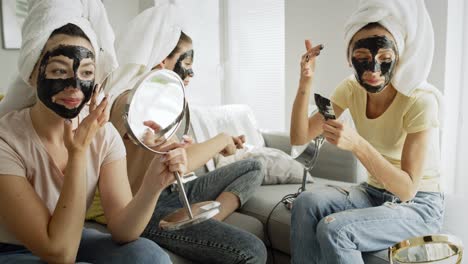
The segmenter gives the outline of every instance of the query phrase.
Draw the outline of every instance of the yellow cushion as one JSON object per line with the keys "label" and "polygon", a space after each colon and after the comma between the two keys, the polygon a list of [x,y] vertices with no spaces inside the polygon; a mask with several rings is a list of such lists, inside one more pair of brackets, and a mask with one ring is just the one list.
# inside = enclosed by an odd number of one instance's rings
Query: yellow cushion
{"label": "yellow cushion", "polygon": [[86,220],[90,221],[94,221],[99,223],[102,224],[107,224],[107,221],[104,215],[104,213],[103,209],[101,205],[101,201],[99,191],[97,188],[91,207],[88,210],[86,216]]}
{"label": "yellow cushion", "polygon": [[1,92],[0,95],[0,102],[4,97],[4,96]]}

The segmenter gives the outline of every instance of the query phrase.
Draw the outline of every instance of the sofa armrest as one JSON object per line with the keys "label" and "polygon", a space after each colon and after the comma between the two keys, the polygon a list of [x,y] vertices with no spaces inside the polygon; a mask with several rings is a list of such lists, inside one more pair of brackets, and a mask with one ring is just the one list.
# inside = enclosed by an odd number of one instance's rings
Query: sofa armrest
{"label": "sofa armrest", "polygon": [[[367,176],[364,168],[351,152],[342,150],[331,144],[325,142],[321,147],[317,162],[315,166],[311,171],[311,176],[334,180],[355,183],[361,182],[365,180]],[[261,131],[264,138],[266,147],[279,149],[290,155],[292,147],[290,143],[289,134],[284,132]]]}

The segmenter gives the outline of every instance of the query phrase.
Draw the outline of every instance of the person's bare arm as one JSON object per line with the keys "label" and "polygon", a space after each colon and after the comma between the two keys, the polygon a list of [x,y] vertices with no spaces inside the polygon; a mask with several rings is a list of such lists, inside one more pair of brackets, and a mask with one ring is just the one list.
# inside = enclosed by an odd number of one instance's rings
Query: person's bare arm
{"label": "person's bare arm", "polygon": [[388,161],[371,145],[366,141],[361,141],[353,152],[371,174],[377,178],[387,190],[399,197],[403,201],[407,201],[413,199],[417,192],[421,180],[425,154],[427,150],[428,131],[418,132],[419,133],[408,134],[403,149],[401,163],[401,169],[397,168]]}
{"label": "person's bare arm", "polygon": [[367,141],[356,132],[338,121],[332,120],[327,120],[323,127],[324,131],[324,135],[328,141],[342,149],[352,151],[355,155],[367,169],[369,173],[377,178],[387,190],[397,196],[402,201],[407,201],[412,199],[416,195],[422,175],[423,166],[427,149],[429,131],[425,131],[408,134],[405,141],[402,153],[401,164],[401,169],[394,166],[387,160]]}
{"label": "person's bare arm", "polygon": [[85,169],[86,159],[84,155],[77,155],[73,157],[69,157],[69,161],[64,179],[62,191],[52,216],[47,208],[30,184],[25,178],[11,175],[0,175],[0,202],[2,222],[11,233],[27,248],[35,255],[47,262],[56,263],[71,263],[75,261],[83,227],[86,205],[86,180]]}
{"label": "person's bare arm", "polygon": [[[321,114],[317,113],[309,117],[308,114],[308,108],[311,91],[311,87],[313,83],[315,71],[315,62],[317,57],[320,53],[322,46],[320,45],[312,48],[312,44],[308,39],[305,42],[307,52],[301,57],[301,72],[299,84],[292,110],[290,132],[290,141],[292,145],[302,145],[307,143],[322,133],[322,125],[324,120]],[[337,118],[342,114],[343,109],[334,104],[333,105],[334,111]]]}
{"label": "person's bare arm", "polygon": [[188,160],[188,171],[192,171],[197,169],[204,165],[211,159],[216,155],[220,153],[225,156],[233,155],[237,149],[243,148],[242,144],[238,143],[236,144],[238,137],[233,137],[225,133],[222,133],[208,140],[201,143],[192,144],[186,148],[187,152]]}
{"label": "person's bare arm", "polygon": [[138,239],[148,224],[152,216],[160,194],[163,190],[175,181],[174,172],[177,171],[183,175],[186,171],[187,158],[183,148],[169,150],[168,153],[162,156],[166,160],[161,160],[159,155],[156,155],[147,170],[140,188],[133,198],[127,176],[126,160],[125,159],[107,164],[102,167],[99,185],[102,204],[107,221],[107,227],[111,234],[114,241],[124,243]]}
{"label": "person's bare arm", "polygon": [[64,142],[68,152],[68,159],[64,175],[62,189],[54,211],[51,215],[44,203],[26,179],[13,175],[0,175],[0,216],[2,222],[13,235],[34,254],[47,262],[56,263],[71,263],[75,261],[76,256],[81,238],[86,209],[87,180],[86,171],[87,149],[97,131],[107,122],[105,110],[108,102],[105,100],[84,119],[73,134],[71,122],[66,122],[64,126]]}
{"label": "person's bare arm", "polygon": [[237,136],[231,136],[225,133],[221,133],[216,136],[203,142],[199,143],[191,143],[179,142],[175,136],[168,141],[165,145],[156,150],[163,152],[174,148],[183,147],[186,149],[188,162],[187,167],[188,172],[194,171],[204,165],[217,154],[221,154],[225,156],[233,155],[239,149],[243,148],[243,144],[245,143],[245,138],[243,135]]}

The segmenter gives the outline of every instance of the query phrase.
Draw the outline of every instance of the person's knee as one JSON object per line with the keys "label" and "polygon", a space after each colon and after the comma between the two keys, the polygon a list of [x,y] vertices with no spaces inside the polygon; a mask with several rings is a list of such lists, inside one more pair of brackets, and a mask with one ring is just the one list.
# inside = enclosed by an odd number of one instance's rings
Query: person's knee
{"label": "person's knee", "polygon": [[319,213],[325,210],[329,205],[330,201],[319,195],[313,192],[304,192],[296,198],[293,204],[293,210],[296,211],[300,211],[303,213],[313,214],[313,216],[319,217]]}
{"label": "person's knee", "polygon": [[248,233],[248,236],[245,237],[245,243],[240,246],[244,247],[240,249],[242,253],[242,257],[244,261],[242,261],[242,263],[251,264],[249,263],[261,264],[266,263],[267,259],[267,250],[265,245],[262,240],[252,234]]}
{"label": "person's knee", "polygon": [[342,215],[338,213],[339,214],[332,214],[323,218],[317,225],[317,238],[321,246],[329,249],[341,247],[345,247],[345,244],[349,242],[346,227],[347,225],[346,220]]}
{"label": "person's knee", "polygon": [[138,263],[144,264],[149,263],[168,264],[172,263],[167,253],[153,241],[143,238],[139,238],[139,239],[130,243],[125,246],[129,246],[124,250],[125,258],[132,260],[132,263]]}
{"label": "person's knee", "polygon": [[247,161],[249,162],[249,166],[252,170],[256,170],[261,171],[263,168],[263,164],[259,160],[253,159],[248,159]]}
{"label": "person's knee", "polygon": [[240,166],[241,167],[243,172],[242,176],[245,180],[247,184],[254,186],[260,186],[263,181],[264,175],[263,164],[259,161],[255,159],[247,159],[240,161],[239,167]]}

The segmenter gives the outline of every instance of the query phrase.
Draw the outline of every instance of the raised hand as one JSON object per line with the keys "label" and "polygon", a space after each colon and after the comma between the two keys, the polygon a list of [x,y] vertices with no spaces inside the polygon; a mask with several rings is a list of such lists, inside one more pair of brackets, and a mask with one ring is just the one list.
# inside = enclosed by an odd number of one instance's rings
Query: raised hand
{"label": "raised hand", "polygon": [[107,95],[97,107],[96,105],[96,99],[98,92],[98,87],[96,87],[92,97],[92,101],[89,108],[90,112],[88,116],[79,124],[75,131],[73,131],[72,126],[71,120],[65,120],[64,125],[64,142],[68,152],[84,152],[89,146],[97,132],[102,127],[107,123],[109,119],[108,100]]}
{"label": "raised hand", "polygon": [[236,153],[238,147],[237,146],[234,140],[234,137],[230,137],[230,139],[227,144],[224,148],[220,153],[222,155],[226,157],[232,155]]}
{"label": "raised hand", "polygon": [[181,175],[186,174],[188,161],[186,152],[184,148],[173,148],[169,150],[172,146],[166,146],[167,153],[163,155],[156,155],[149,166],[147,175],[144,177],[151,177],[150,181],[152,182],[151,184],[161,190],[165,188],[171,184],[175,181],[174,173],[177,172]]}
{"label": "raised hand", "polygon": [[237,149],[242,149],[245,142],[246,142],[245,137],[244,135],[240,135],[236,137],[232,137],[232,138]]}
{"label": "raised hand", "polygon": [[302,55],[300,64],[301,66],[301,79],[309,79],[314,76],[313,75],[315,71],[316,57],[320,55],[320,51],[323,49],[323,45],[318,45],[314,47],[313,48],[311,40],[305,40],[306,53]]}

